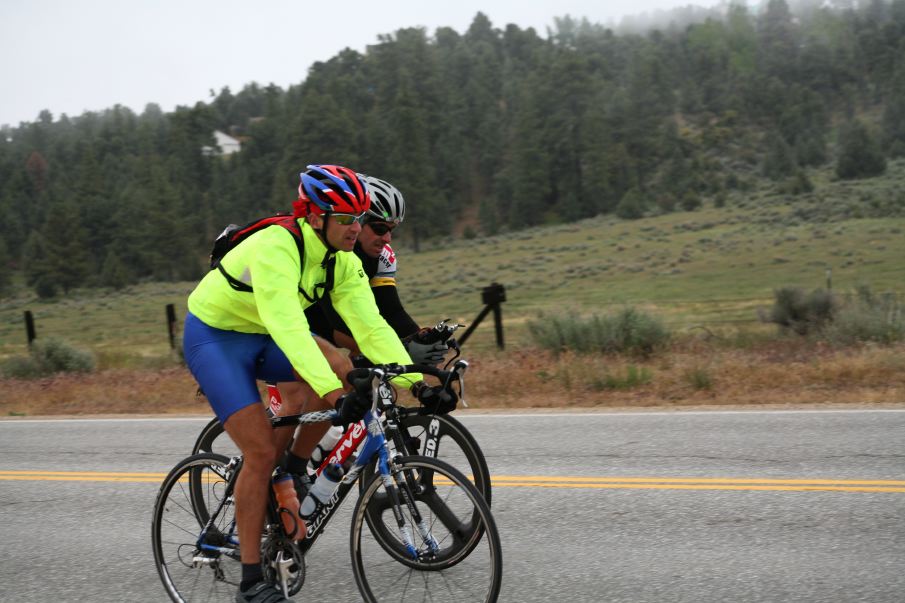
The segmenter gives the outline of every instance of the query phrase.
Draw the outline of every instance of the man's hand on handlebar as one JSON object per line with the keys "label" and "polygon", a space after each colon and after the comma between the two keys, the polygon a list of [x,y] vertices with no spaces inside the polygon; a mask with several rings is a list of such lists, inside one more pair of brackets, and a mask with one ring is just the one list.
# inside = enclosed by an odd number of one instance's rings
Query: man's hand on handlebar
{"label": "man's hand on handlebar", "polygon": [[341,395],[335,405],[338,415],[333,424],[344,427],[351,423],[355,423],[362,419],[371,406],[371,402],[354,391]]}
{"label": "man's hand on handlebar", "polygon": [[422,406],[419,410],[419,414],[425,415],[432,414],[446,414],[454,410],[457,407],[458,397],[455,392],[450,389],[446,389],[442,386],[431,386],[424,385],[414,392]]}
{"label": "man's hand on handlebar", "polygon": [[440,341],[429,343],[421,343],[413,339],[404,344],[413,364],[436,365],[443,361],[449,348],[446,342]]}
{"label": "man's hand on handlebar", "polygon": [[436,366],[444,360],[451,346],[457,349],[454,340],[450,339],[453,333],[462,325],[450,323],[448,318],[440,321],[436,326],[428,328],[422,328],[402,340],[414,364],[419,364]]}

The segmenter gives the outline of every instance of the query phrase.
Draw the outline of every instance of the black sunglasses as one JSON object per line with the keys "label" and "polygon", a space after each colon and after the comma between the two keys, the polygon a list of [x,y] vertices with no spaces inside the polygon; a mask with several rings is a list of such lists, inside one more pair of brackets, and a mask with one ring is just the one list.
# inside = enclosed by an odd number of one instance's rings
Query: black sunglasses
{"label": "black sunglasses", "polygon": [[376,222],[368,222],[367,224],[376,236],[383,236],[389,232],[392,232],[396,228],[396,224],[391,226],[384,223]]}

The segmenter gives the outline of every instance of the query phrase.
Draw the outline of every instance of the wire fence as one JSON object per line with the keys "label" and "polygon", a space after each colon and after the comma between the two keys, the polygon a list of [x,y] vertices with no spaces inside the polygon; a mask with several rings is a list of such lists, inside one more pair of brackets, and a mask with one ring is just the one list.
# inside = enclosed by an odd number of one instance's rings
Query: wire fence
{"label": "wire fence", "polygon": [[[653,307],[663,325],[674,330],[701,327],[756,325],[764,322],[762,315],[774,304],[774,295],[771,291],[762,296],[728,296],[701,298],[650,299],[633,298],[629,299],[595,300],[593,305],[587,304],[589,314],[608,312],[610,308],[633,306],[642,308]],[[478,333],[476,342],[483,346],[494,344],[502,350],[505,342],[504,329],[520,331],[525,323],[541,313],[565,312],[561,308],[547,309],[542,300],[533,300],[507,290],[502,284],[494,283],[479,290],[472,289],[467,296],[460,296],[459,301],[471,309],[458,314],[468,327],[460,336],[460,341],[467,340],[485,317],[493,315],[493,329],[484,328]],[[0,352],[32,343],[37,337],[71,337],[74,331],[91,329],[90,320],[74,325],[71,320],[60,320],[54,313],[55,307],[42,308],[39,316],[23,304],[17,304],[19,308],[7,308],[0,330]],[[152,331],[151,340],[174,349],[179,345],[181,312],[172,302],[163,306],[149,305],[142,309],[141,321]],[[571,299],[581,307],[582,292],[577,290]],[[476,294],[480,294],[483,307],[477,303]],[[58,308],[61,316],[70,310]],[[122,333],[123,337],[128,338],[130,333]],[[508,322],[504,320],[504,314],[508,314]]]}

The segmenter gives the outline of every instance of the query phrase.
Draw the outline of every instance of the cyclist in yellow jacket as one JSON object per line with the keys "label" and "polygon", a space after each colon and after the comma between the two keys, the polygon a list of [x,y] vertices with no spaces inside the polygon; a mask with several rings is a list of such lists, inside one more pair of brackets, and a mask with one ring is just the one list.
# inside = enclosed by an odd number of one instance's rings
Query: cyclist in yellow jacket
{"label": "cyclist in yellow jacket", "polygon": [[[300,177],[299,198],[293,205],[301,236],[300,245],[294,232],[275,224],[252,234],[222,257],[219,270],[209,272],[189,296],[183,343],[186,362],[217,416],[244,456],[243,468],[236,486],[236,514],[240,543],[260,542],[271,475],[280,453],[285,450],[292,430],[273,431],[262,406],[256,380],[287,382],[299,380],[312,390],[317,403],[304,410],[337,409],[341,425],[359,420],[371,405],[353,392],[348,393],[311,334],[303,309],[327,293],[362,349],[374,362],[410,364],[410,359],[397,335],[379,314],[360,261],[352,252],[370,201],[367,189],[354,171],[337,165],[309,165]],[[263,582],[259,546],[241,546],[243,573],[236,601],[276,603],[287,601],[277,588]],[[425,404],[436,403],[440,390],[419,385],[420,375],[406,375],[403,384],[418,384],[418,398]]]}

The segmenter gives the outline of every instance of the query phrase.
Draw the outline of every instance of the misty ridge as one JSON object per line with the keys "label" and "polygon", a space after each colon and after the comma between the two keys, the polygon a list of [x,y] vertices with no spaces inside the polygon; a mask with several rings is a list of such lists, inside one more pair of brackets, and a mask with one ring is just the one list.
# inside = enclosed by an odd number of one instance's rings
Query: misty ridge
{"label": "misty ridge", "polygon": [[[556,19],[545,35],[513,25],[497,26],[479,12],[467,30],[407,28],[381,36],[363,52],[347,49],[297,75],[299,83],[286,89],[250,83],[237,92],[224,88],[192,106],[165,112],[151,103],[139,114],[121,106],[71,117],[42,112],[37,121],[3,129],[0,138],[0,265],[0,288],[8,293],[18,281],[47,298],[84,286],[122,287],[135,282],[195,280],[204,273],[211,241],[226,223],[240,223],[290,207],[300,170],[308,163],[339,163],[395,183],[413,207],[395,244],[415,251],[442,245],[451,238],[473,238],[607,214],[626,219],[735,203],[754,190],[770,190],[791,200],[817,195],[820,180],[882,178],[888,162],[905,155],[905,1],[789,3],[773,0],[754,7],[732,2],[710,9],[691,7],[625,19],[609,27],[570,17]],[[870,210],[879,215],[900,215],[905,204],[894,199]],[[242,150],[228,154],[216,141],[231,135]]]}

